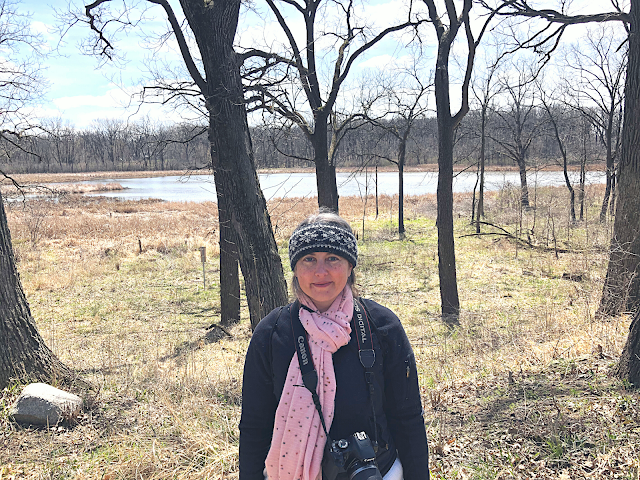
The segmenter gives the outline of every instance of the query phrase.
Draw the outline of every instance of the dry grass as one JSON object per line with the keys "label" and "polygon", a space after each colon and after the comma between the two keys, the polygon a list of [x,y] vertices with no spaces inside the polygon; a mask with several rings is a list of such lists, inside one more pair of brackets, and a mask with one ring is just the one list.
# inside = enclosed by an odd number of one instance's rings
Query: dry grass
{"label": "dry grass", "polygon": [[[397,311],[412,342],[417,357],[435,478],[519,479],[538,478],[638,478],[638,395],[606,375],[621,349],[628,329],[628,319],[595,320],[594,313],[602,287],[610,225],[600,225],[596,218],[601,187],[590,187],[586,220],[575,226],[568,224],[565,192],[561,189],[541,189],[536,192],[536,210],[519,213],[516,192],[506,190],[487,197],[487,220],[530,240],[537,248],[526,248],[501,235],[469,236],[475,232],[468,224],[470,196],[456,195],[457,268],[462,310],[459,327],[450,328],[440,320],[434,196],[410,197],[405,202],[407,237],[401,241],[397,235],[397,197],[381,197],[376,220],[374,198],[367,199],[362,243],[364,202],[358,198],[341,198],[340,210],[360,236],[362,257],[358,274],[360,292]],[[19,392],[19,384],[2,392],[0,408],[0,478],[94,479],[237,478],[237,452],[243,358],[250,336],[246,307],[230,336],[212,325],[218,321],[216,204],[119,201],[68,196],[56,203],[42,201],[11,205],[8,211],[21,278],[41,333],[59,357],[101,387],[77,425],[41,430],[24,428],[9,421],[5,409]],[[301,218],[316,210],[314,199],[287,199],[270,203],[271,218],[282,255],[286,259],[286,240]],[[207,285],[204,289],[198,246],[208,246]]]}

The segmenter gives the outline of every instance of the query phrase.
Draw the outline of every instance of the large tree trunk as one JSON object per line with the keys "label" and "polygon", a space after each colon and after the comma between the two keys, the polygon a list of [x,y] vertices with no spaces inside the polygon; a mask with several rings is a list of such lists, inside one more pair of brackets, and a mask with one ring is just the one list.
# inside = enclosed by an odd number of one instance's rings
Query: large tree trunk
{"label": "large tree trunk", "polygon": [[[599,314],[615,315],[625,311],[637,310],[640,305],[640,137],[640,118],[637,113],[640,106],[640,38],[638,38],[638,29],[640,25],[640,2],[636,0],[631,2],[630,15],[629,58],[625,89],[625,106],[618,180],[618,194],[614,227],[614,234],[612,239],[609,263],[599,310]],[[631,334],[623,355],[640,355],[640,346],[637,336],[633,339]]]}
{"label": "large tree trunk", "polygon": [[615,371],[616,376],[627,380],[636,387],[640,386],[640,355],[637,354],[640,353],[640,309],[635,315],[630,326],[626,343]]}
{"label": "large tree trunk", "polygon": [[321,115],[316,117],[315,130],[312,139],[312,144],[314,151],[314,159],[315,165],[318,196],[318,206],[321,208],[326,208],[338,213],[338,195],[336,177],[336,170],[335,165],[329,163],[328,147],[327,143],[328,139],[328,130],[326,117]]}
{"label": "large tree trunk", "polygon": [[435,87],[438,129],[438,170],[437,203],[438,254],[439,262],[439,276],[442,314],[446,322],[456,322],[458,317],[460,308],[458,294],[455,255],[453,219],[453,194],[452,190],[453,174],[453,161],[454,127],[450,111],[448,66],[449,52],[449,46],[443,46],[441,41],[438,53],[435,81]]}
{"label": "large tree trunk", "polygon": [[36,379],[52,383],[63,382],[70,382],[73,378],[73,373],[69,368],[62,364],[46,345],[38,332],[20,282],[19,276],[15,264],[10,233],[8,226],[2,198],[0,193],[0,389],[4,388],[14,379]]}
{"label": "large tree trunk", "polygon": [[281,261],[275,241],[265,200],[258,181],[244,103],[240,72],[240,59],[232,47],[239,15],[240,0],[229,0],[225,2],[203,2],[199,0],[180,0],[184,13],[195,35],[202,57],[208,90],[205,94],[207,107],[210,117],[210,138],[215,160],[214,171],[216,186],[220,185],[219,195],[224,195],[238,248],[240,266],[244,277],[252,327],[271,310],[286,303],[288,298]]}
{"label": "large tree trunk", "polygon": [[[224,187],[221,183],[223,176],[214,174],[214,180],[216,186],[219,226],[220,293],[221,311],[220,323],[224,325],[230,325],[240,320],[240,290],[237,243],[231,219],[231,205],[228,205],[227,196],[223,194]],[[219,168],[219,162],[215,158],[216,153],[212,150],[212,156],[214,168]]]}

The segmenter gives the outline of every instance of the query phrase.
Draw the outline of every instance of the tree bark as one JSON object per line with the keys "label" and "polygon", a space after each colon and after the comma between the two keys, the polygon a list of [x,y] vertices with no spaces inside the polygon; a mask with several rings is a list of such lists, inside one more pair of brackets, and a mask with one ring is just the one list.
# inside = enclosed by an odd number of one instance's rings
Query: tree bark
{"label": "tree bark", "polygon": [[286,303],[288,298],[284,275],[265,200],[258,181],[244,102],[240,73],[240,58],[233,48],[239,13],[240,0],[231,0],[224,2],[203,2],[199,0],[181,0],[182,7],[199,47],[206,76],[206,104],[209,115],[210,138],[214,162],[214,173],[218,198],[223,197],[224,206],[229,206],[229,220],[234,232],[238,247],[240,265],[244,278],[252,328],[271,310]]}
{"label": "tree bark", "polygon": [[482,113],[481,126],[481,142],[480,153],[479,176],[479,188],[477,208],[476,219],[476,233],[480,233],[480,219],[485,216],[484,209],[484,188],[485,178],[486,134],[486,117],[487,115],[486,108],[483,104],[481,115]]}
{"label": "tree bark", "polygon": [[398,162],[399,186],[398,220],[399,224],[398,228],[399,236],[401,239],[405,236],[404,213],[404,167],[406,151],[406,135],[401,140],[399,150]]}
{"label": "tree bark", "polygon": [[[221,175],[213,175],[216,186],[219,226],[220,292],[221,312],[220,323],[227,326],[240,321],[240,286],[238,265],[239,261],[235,233],[231,220],[231,207],[225,195],[220,193],[224,190],[224,186],[220,184]],[[216,152],[211,151],[213,159]]]}
{"label": "tree bark", "polygon": [[[629,57],[625,89],[625,103],[620,162],[617,183],[618,192],[613,237],[611,243],[609,263],[598,314],[615,315],[625,311],[638,310],[640,297],[640,140],[640,119],[637,112],[640,105],[640,39],[637,34],[640,24],[640,1],[632,0],[630,11]],[[626,344],[624,355],[640,355],[640,346],[636,338]]]}
{"label": "tree bark", "polygon": [[13,380],[24,380],[28,379],[39,380],[51,383],[69,382],[73,379],[74,373],[58,359],[47,346],[38,332],[25,296],[15,264],[15,259],[2,198],[0,193],[0,356],[0,389],[4,388]]}
{"label": "tree bark", "polygon": [[636,387],[640,386],[640,356],[637,354],[640,353],[640,310],[635,315],[629,328],[629,333],[622,353],[614,373],[618,377],[626,380]]}
{"label": "tree bark", "polygon": [[460,308],[457,285],[453,220],[453,195],[452,191],[453,175],[453,161],[454,125],[450,110],[450,103],[448,66],[450,45],[446,45],[447,38],[440,39],[435,77],[435,88],[438,131],[438,170],[437,203],[438,254],[439,262],[439,276],[442,314],[446,321],[452,320],[457,321]]}
{"label": "tree bark", "polygon": [[335,166],[329,162],[328,143],[328,129],[326,117],[323,114],[316,116],[315,129],[311,139],[314,152],[314,161],[315,165],[318,196],[318,204],[319,208],[325,208],[338,213],[339,207],[336,174],[336,170]]}
{"label": "tree bark", "polygon": [[519,168],[519,172],[521,184],[521,206],[526,209],[530,209],[528,186],[527,182],[526,169],[526,162],[524,157],[520,157],[517,163]]}

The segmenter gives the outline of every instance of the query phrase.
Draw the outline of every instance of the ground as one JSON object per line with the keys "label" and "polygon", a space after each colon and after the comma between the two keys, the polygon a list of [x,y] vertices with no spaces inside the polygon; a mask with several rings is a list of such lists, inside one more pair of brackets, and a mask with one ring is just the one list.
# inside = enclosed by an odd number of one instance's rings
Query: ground
{"label": "ground", "polygon": [[[589,187],[585,220],[573,226],[568,219],[565,191],[560,188],[535,191],[536,209],[522,212],[518,208],[518,191],[504,190],[487,198],[488,220],[534,246],[526,246],[488,226],[479,237],[468,223],[471,201],[469,195],[456,195],[456,249],[461,310],[460,326],[448,327],[439,318],[435,197],[407,197],[407,236],[401,241],[397,234],[397,198],[382,197],[377,219],[373,199],[341,198],[341,212],[358,234],[361,253],[356,282],[361,294],[388,306],[400,316],[416,354],[434,479],[525,479],[638,478],[640,438],[638,393],[610,374],[623,347],[629,324],[628,317],[594,318],[605,272],[610,224],[601,225],[597,218],[602,187]],[[13,204],[7,209],[21,278],[40,332],[57,355],[98,387],[94,392],[82,392],[86,408],[77,422],[40,430],[17,425],[6,414],[22,386],[18,380],[0,396],[0,478],[85,479],[162,479],[237,478],[238,419],[240,414],[242,367],[251,332],[244,298],[241,323],[229,328],[220,328],[217,286],[217,212],[214,204],[118,201],[69,195],[57,200]],[[316,209],[312,199],[290,199],[269,204],[282,259],[287,259],[286,239],[300,220]],[[199,246],[207,246],[207,283],[203,285]]]}

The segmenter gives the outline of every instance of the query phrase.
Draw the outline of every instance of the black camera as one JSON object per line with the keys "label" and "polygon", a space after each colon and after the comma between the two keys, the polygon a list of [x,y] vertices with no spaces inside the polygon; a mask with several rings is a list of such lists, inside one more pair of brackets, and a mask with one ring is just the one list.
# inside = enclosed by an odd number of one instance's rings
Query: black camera
{"label": "black camera", "polygon": [[330,448],[330,453],[335,464],[346,471],[349,480],[384,480],[375,462],[375,451],[372,442],[365,432],[357,432],[346,439],[332,441]]}

